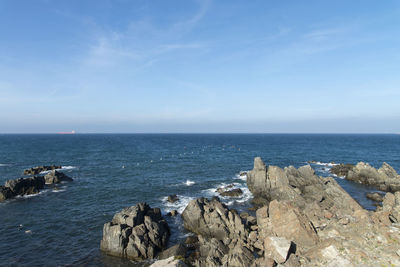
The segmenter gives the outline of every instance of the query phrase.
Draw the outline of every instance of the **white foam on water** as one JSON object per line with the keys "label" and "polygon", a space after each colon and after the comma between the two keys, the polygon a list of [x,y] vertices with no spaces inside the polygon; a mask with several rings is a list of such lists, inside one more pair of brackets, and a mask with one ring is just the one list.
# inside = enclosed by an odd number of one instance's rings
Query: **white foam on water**
{"label": "white foam on water", "polygon": [[[62,167],[58,169],[54,169],[57,171],[64,170],[71,170],[79,168],[75,166],[62,166]],[[47,170],[49,171],[43,171],[39,173],[41,174],[46,174],[50,172],[52,170]]]}
{"label": "white foam on water", "polygon": [[63,188],[56,188],[52,189],[53,194],[54,193],[57,193],[66,191],[66,187],[61,187]]}
{"label": "white foam on water", "polygon": [[[245,184],[237,183],[222,183],[217,186],[218,187],[202,190],[202,193],[208,198],[217,196],[218,197],[227,205],[229,206],[234,204],[235,203],[242,203],[246,202],[251,199],[253,195],[252,194],[249,190]],[[218,188],[226,188],[227,190],[231,190],[239,188],[241,189],[243,193],[239,196],[237,197],[221,196],[217,191]]]}
{"label": "white foam on water", "polygon": [[44,189],[46,190],[41,190],[41,191],[35,194],[24,195],[22,196],[19,195],[15,197],[16,199],[21,198],[32,198],[40,195],[45,193],[49,191],[48,189]]}
{"label": "white foam on water", "polygon": [[183,183],[187,186],[190,186],[194,184],[195,184],[195,182],[190,180],[188,180],[185,182]]}
{"label": "white foam on water", "polygon": [[345,176],[339,176],[335,174],[331,174],[333,177],[341,179],[345,179]]}
{"label": "white foam on water", "polygon": [[327,166],[332,167],[340,164],[332,163],[326,163],[317,161],[315,162],[311,162],[310,164],[320,165],[323,166]]}
{"label": "white foam on water", "polygon": [[247,171],[241,171],[237,174],[234,174],[236,175],[232,178],[236,179],[239,179],[245,181],[247,181]]}
{"label": "white foam on water", "polygon": [[165,212],[169,212],[173,210],[176,210],[181,214],[184,210],[191,200],[195,199],[195,197],[190,197],[181,195],[177,195],[178,199],[178,200],[173,203],[169,202],[167,197],[162,198],[162,202],[165,208],[164,207]]}
{"label": "white foam on water", "polygon": [[7,164],[3,163],[5,164],[1,163],[0,162],[0,167],[4,167],[11,166],[11,164]]}

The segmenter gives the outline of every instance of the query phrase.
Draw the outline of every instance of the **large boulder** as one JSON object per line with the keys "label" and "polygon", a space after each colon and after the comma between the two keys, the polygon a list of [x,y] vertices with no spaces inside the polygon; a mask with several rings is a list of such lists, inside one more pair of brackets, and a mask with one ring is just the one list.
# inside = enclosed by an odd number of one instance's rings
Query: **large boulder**
{"label": "large boulder", "polygon": [[5,183],[5,187],[9,188],[13,195],[26,195],[39,193],[39,190],[44,188],[45,180],[43,176],[34,176],[36,177],[28,178],[22,178],[11,180],[7,180]]}
{"label": "large boulder", "polygon": [[222,188],[218,188],[217,191],[221,196],[228,197],[238,197],[242,195],[243,193],[243,191],[239,188],[235,188],[231,189],[227,188],[220,187]]}
{"label": "large boulder", "polygon": [[147,203],[139,203],[139,204],[124,209],[120,212],[115,214],[111,222],[105,224],[103,228],[103,239],[101,240],[100,249],[110,255],[126,258],[139,261],[145,259],[153,259],[159,252],[165,248],[170,234],[170,231],[167,223],[162,217],[160,209],[156,208],[152,209]]}
{"label": "large boulder", "polygon": [[315,245],[318,241],[318,237],[314,228],[312,224],[306,216],[296,207],[287,202],[282,202],[275,200],[270,203],[268,211],[269,215],[271,229],[274,234],[279,237],[283,237],[294,242],[297,246],[298,245],[305,247],[309,247]]}
{"label": "large boulder", "polygon": [[52,170],[44,176],[46,185],[47,184],[54,184],[63,182],[68,181],[72,181],[74,180],[70,177],[61,172],[55,171],[57,170]]}
{"label": "large boulder", "polygon": [[204,198],[199,198],[190,202],[182,213],[182,216],[185,228],[190,231],[208,238],[215,238],[218,240],[223,240],[236,238],[237,239],[246,239],[248,234],[245,224],[242,221],[239,214],[234,210],[229,210],[224,204],[220,202],[218,198],[214,198],[211,200]]}
{"label": "large boulder", "polygon": [[42,166],[34,167],[29,169],[25,169],[23,173],[25,175],[36,175],[44,171],[48,171],[57,169],[61,169],[62,167],[63,166],[55,165],[51,165],[49,166]]}

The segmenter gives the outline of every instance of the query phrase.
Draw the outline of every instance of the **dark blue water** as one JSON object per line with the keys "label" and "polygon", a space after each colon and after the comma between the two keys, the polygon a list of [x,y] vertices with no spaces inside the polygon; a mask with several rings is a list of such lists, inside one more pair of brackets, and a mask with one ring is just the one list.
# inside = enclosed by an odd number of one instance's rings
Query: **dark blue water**
{"label": "dark blue water", "polygon": [[[254,156],[261,156],[267,164],[283,167],[290,165],[298,167],[312,159],[324,163],[334,162],[355,163],[364,160],[377,168],[385,161],[400,171],[400,135],[282,135],[278,134],[256,135],[229,135],[221,134],[199,135],[181,134],[177,135],[125,134],[94,135],[77,134],[75,135],[0,135],[0,183],[21,176],[23,169],[40,165],[58,164],[65,166],[64,172],[74,178],[74,182],[62,185],[56,190],[50,188],[35,196],[27,198],[20,198],[0,204],[0,265],[51,266],[70,264],[115,265],[122,264],[112,258],[102,255],[98,250],[103,224],[111,219],[114,213],[125,207],[144,201],[161,208],[165,212],[174,209],[182,210],[189,200],[201,196],[213,196],[218,186],[232,183],[245,190],[245,181],[238,178],[239,171],[252,169]],[[338,179],[341,185],[358,201],[368,209],[373,209],[372,203],[365,199],[365,192],[373,189]],[[246,190],[244,196],[236,200],[224,199],[225,202],[240,210],[247,209],[251,195]],[[173,231],[172,242],[184,237],[179,218],[168,219]],[[177,194],[181,200],[174,206],[168,205],[164,198],[171,194]],[[325,165],[312,165],[320,175],[329,175]],[[33,233],[25,233],[28,229]]]}

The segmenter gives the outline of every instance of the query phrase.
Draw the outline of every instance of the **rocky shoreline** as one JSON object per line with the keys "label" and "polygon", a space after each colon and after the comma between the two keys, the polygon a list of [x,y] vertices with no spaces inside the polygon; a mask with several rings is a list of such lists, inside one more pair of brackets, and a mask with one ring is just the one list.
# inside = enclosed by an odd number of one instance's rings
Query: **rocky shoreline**
{"label": "rocky shoreline", "polygon": [[[382,207],[378,207],[376,211],[368,211],[363,208],[332,178],[318,177],[309,165],[298,168],[290,166],[283,169],[276,166],[266,166],[260,157],[254,159],[254,167],[247,175],[247,185],[254,197],[253,201],[255,213],[240,213],[227,207],[216,197],[211,199],[201,198],[192,200],[181,214],[185,229],[192,233],[185,241],[166,249],[170,233],[169,228],[159,209],[154,209],[144,203],[125,209],[115,215],[111,222],[104,225],[100,249],[107,254],[139,261],[148,260],[146,264],[156,266],[315,266],[400,266],[400,192],[388,193],[383,198]],[[390,185],[395,184],[393,171],[385,165],[375,173],[366,165],[358,165],[348,169],[346,176],[353,177],[372,177],[372,173],[387,176],[391,183],[386,183],[390,192],[397,188]]]}
{"label": "rocky shoreline", "polygon": [[337,176],[341,176],[348,180],[367,185],[372,186],[379,190],[387,192],[395,192],[400,191],[400,176],[388,163],[384,162],[380,168],[376,169],[369,164],[364,162],[360,162],[355,165],[349,164],[340,164],[332,167],[330,171]]}
{"label": "rocky shoreline", "polygon": [[[0,186],[0,202],[19,196],[37,194],[47,185],[73,181],[73,179],[61,172],[56,171],[56,169],[60,169],[62,166],[56,166],[42,166],[24,170],[24,174],[31,174],[36,175],[32,177],[14,179],[5,181],[4,186]],[[43,176],[36,176],[43,171],[50,171]]]}

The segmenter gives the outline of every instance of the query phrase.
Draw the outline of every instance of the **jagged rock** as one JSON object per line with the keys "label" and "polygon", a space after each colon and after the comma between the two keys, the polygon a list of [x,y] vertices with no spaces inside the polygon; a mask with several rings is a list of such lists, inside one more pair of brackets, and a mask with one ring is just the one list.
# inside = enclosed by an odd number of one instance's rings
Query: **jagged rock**
{"label": "jagged rock", "polygon": [[199,235],[198,237],[199,239],[199,259],[196,260],[195,265],[196,266],[202,267],[211,266],[222,266],[223,264],[222,260],[225,255],[229,253],[229,248],[225,245],[224,245],[222,241],[215,239],[217,238],[212,238],[208,240]]}
{"label": "jagged rock", "polygon": [[[352,181],[364,184],[373,186],[382,191],[391,192],[395,192],[400,190],[400,177],[394,169],[390,165],[385,162],[382,165],[380,169],[376,169],[369,164],[363,162],[359,162],[356,166],[351,167],[351,165],[342,165],[347,166],[346,168],[342,167],[341,174],[345,174],[345,178]],[[335,169],[331,170],[333,173],[337,172]]]}
{"label": "jagged rock", "polygon": [[36,177],[26,178],[21,178],[13,180],[9,180],[5,182],[5,187],[9,188],[9,190],[13,193],[11,194],[15,196],[18,195],[24,195],[35,194],[39,193],[39,190],[44,188],[45,181],[43,176],[34,176]]}
{"label": "jagged rock", "polygon": [[185,263],[178,259],[175,259],[173,256],[166,259],[160,260],[159,260],[153,263],[150,267],[185,267],[187,266]]}
{"label": "jagged rock", "polygon": [[152,209],[147,203],[140,203],[135,206],[123,209],[120,213],[115,214],[111,222],[105,224],[103,228],[103,239],[101,240],[100,249],[106,253],[115,256],[124,257],[135,260],[152,259],[166,246],[170,232],[167,222],[163,218],[160,209],[156,208]]}
{"label": "jagged rock", "polygon": [[311,223],[306,216],[302,214],[298,208],[294,206],[287,202],[282,202],[275,200],[270,203],[269,208],[269,215],[271,230],[277,235],[275,236],[284,237],[289,240],[293,240],[294,243],[301,246],[308,247],[315,245],[318,241],[318,237]]}
{"label": "jagged rock", "polygon": [[349,171],[353,169],[355,165],[351,164],[340,164],[338,165],[332,166],[332,168],[330,170],[331,173],[341,177],[346,177]]}
{"label": "jagged rock", "polygon": [[265,164],[260,157],[256,157],[254,161],[254,166],[253,170],[249,171],[247,175],[247,185],[249,189],[253,194],[257,198],[263,198],[269,201],[277,198],[282,199],[297,201],[303,201],[299,198],[299,194],[289,185],[289,180],[284,170],[276,166],[270,166],[266,167]]}
{"label": "jagged rock", "polygon": [[218,188],[217,191],[221,196],[232,197],[238,197],[242,195],[243,193],[243,191],[239,188],[232,189],[228,190],[225,188]]}
{"label": "jagged rock", "polygon": [[382,202],[384,198],[385,197],[380,194],[376,192],[373,193],[367,193],[366,196],[367,198],[377,202]]}
{"label": "jagged rock", "polygon": [[63,166],[56,165],[53,165],[49,166],[42,166],[34,167],[29,169],[25,169],[23,173],[25,175],[36,175],[40,173],[40,172],[52,170],[59,169],[63,168],[61,167]]}
{"label": "jagged rock", "polygon": [[267,237],[264,241],[265,256],[272,258],[278,263],[283,263],[287,260],[292,244],[292,242],[282,237]]}
{"label": "jagged rock", "polygon": [[177,256],[184,257],[185,257],[187,250],[186,246],[182,245],[184,244],[179,243],[163,251],[159,254],[159,259],[164,259]]}
{"label": "jagged rock", "polygon": [[61,172],[55,171],[57,170],[52,170],[44,176],[46,185],[47,184],[53,184],[60,183],[66,181],[72,181],[74,180],[70,177]]}
{"label": "jagged rock", "polygon": [[12,191],[7,187],[3,186],[0,186],[0,202],[4,201],[4,200],[12,198],[14,195]]}
{"label": "jagged rock", "polygon": [[399,191],[394,194],[390,193],[386,193],[386,194],[383,200],[382,207],[378,208],[376,212],[378,216],[381,216],[386,217],[380,220],[385,221],[389,224],[389,222],[398,223],[400,223],[400,191]]}
{"label": "jagged rock", "polygon": [[190,202],[183,212],[182,216],[184,223],[184,227],[188,230],[203,236],[215,238],[218,240],[222,240],[231,238],[246,239],[248,232],[240,217],[235,210],[230,210],[222,203],[217,199],[209,200],[205,198],[199,198]]}
{"label": "jagged rock", "polygon": [[171,203],[173,203],[179,200],[179,199],[176,194],[172,195],[169,195],[167,201]]}

